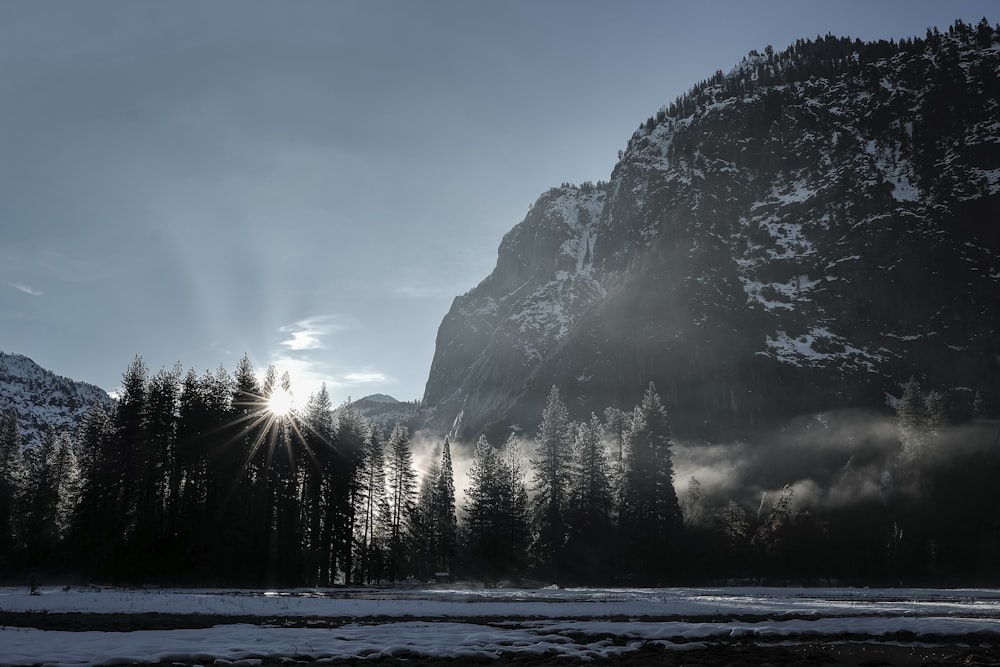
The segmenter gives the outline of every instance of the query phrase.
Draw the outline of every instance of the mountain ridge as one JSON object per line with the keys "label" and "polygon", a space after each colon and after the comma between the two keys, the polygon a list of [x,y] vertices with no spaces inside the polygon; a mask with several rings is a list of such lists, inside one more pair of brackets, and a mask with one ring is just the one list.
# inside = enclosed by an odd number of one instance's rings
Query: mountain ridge
{"label": "mountain ridge", "polygon": [[752,53],[727,74],[718,72],[639,125],[606,183],[551,188],[501,241],[496,269],[476,287],[457,299],[442,322],[423,400],[426,426],[468,436],[532,428],[549,385],[559,385],[579,416],[608,405],[632,405],[647,382],[653,379],[677,414],[676,425],[684,436],[709,438],[743,432],[756,424],[810,411],[849,406],[884,407],[913,373],[947,392],[953,416],[967,412],[977,390],[993,406],[1000,397],[999,323],[990,296],[1000,282],[1000,235],[993,220],[1000,219],[1000,40],[986,21],[975,27],[960,23],[922,39],[869,42],[830,37],[800,42],[781,52]]}
{"label": "mountain ridge", "polygon": [[106,391],[95,385],[64,377],[42,367],[27,356],[0,351],[0,415],[12,409],[16,411],[20,433],[25,447],[33,447],[41,443],[45,429],[51,427],[59,431],[73,431],[81,425],[86,414],[93,404],[98,403],[107,411],[113,407],[114,401]]}

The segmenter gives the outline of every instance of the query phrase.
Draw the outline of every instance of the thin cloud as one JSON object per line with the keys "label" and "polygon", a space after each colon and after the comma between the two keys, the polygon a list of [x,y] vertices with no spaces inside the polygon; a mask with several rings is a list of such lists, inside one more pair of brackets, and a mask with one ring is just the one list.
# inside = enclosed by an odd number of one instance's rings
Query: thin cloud
{"label": "thin cloud", "polygon": [[385,374],[378,372],[352,372],[341,377],[343,381],[350,384],[365,384],[379,382],[387,382],[389,378]]}
{"label": "thin cloud", "polygon": [[33,296],[39,297],[44,295],[44,292],[22,283],[7,282],[6,285],[23,293]]}
{"label": "thin cloud", "polygon": [[286,339],[281,341],[280,345],[294,351],[302,351],[326,348],[324,338],[338,332],[350,328],[353,324],[350,318],[340,315],[323,315],[305,318],[279,328],[279,332],[286,335]]}

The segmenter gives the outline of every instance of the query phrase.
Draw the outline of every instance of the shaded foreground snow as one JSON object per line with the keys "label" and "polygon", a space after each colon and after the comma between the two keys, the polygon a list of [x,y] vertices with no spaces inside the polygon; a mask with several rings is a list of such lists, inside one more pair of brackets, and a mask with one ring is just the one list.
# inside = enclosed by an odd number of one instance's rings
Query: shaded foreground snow
{"label": "shaded foreground snow", "polygon": [[746,638],[766,642],[792,638],[828,639],[853,638],[958,641],[967,638],[1000,644],[1000,590],[855,589],[744,589],[401,590],[397,591],[220,591],[44,590],[42,595],[31,597],[25,589],[0,589],[0,612],[209,614],[214,617],[235,616],[341,619],[345,624],[330,628],[296,628],[224,623],[208,629],[72,632],[10,627],[0,630],[0,665],[94,665],[126,662],[242,660],[299,656],[318,660],[359,657],[457,657],[552,653],[581,658],[620,655],[651,642],[670,648],[702,646],[698,643]]}

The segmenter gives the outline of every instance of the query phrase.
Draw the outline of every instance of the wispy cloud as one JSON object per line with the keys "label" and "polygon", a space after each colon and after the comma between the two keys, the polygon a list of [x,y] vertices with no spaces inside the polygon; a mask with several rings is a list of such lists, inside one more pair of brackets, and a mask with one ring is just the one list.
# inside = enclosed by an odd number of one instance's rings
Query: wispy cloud
{"label": "wispy cloud", "polygon": [[389,380],[388,376],[383,373],[375,371],[365,371],[363,372],[353,372],[343,375],[341,379],[346,383],[351,384],[363,384],[379,382],[385,382]]}
{"label": "wispy cloud", "polygon": [[23,293],[33,296],[39,297],[44,295],[44,292],[22,283],[6,282],[6,285]]}
{"label": "wispy cloud", "polygon": [[354,324],[353,318],[342,315],[321,315],[305,318],[279,328],[280,333],[285,334],[286,338],[280,342],[280,345],[294,351],[321,349],[325,347],[324,338],[335,333],[351,328]]}

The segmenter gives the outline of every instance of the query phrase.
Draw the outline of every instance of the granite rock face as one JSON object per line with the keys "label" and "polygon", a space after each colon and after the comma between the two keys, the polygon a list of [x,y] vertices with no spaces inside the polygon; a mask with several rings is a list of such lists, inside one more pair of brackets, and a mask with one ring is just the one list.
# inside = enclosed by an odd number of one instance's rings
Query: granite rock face
{"label": "granite rock face", "polygon": [[496,269],[472,291],[455,299],[438,332],[437,347],[422,403],[424,425],[468,437],[535,428],[548,389],[556,384],[578,418],[609,405],[633,406],[650,380],[655,382],[673,413],[675,427],[684,437],[709,438],[735,434],[797,414],[847,406],[886,407],[911,375],[946,395],[953,416],[969,412],[976,391],[989,411],[1000,409],[1000,38],[985,22],[898,43],[826,39],[799,42],[782,53],[750,54],[728,74],[717,73],[643,123],[630,139],[607,183],[552,188],[501,241]]}

